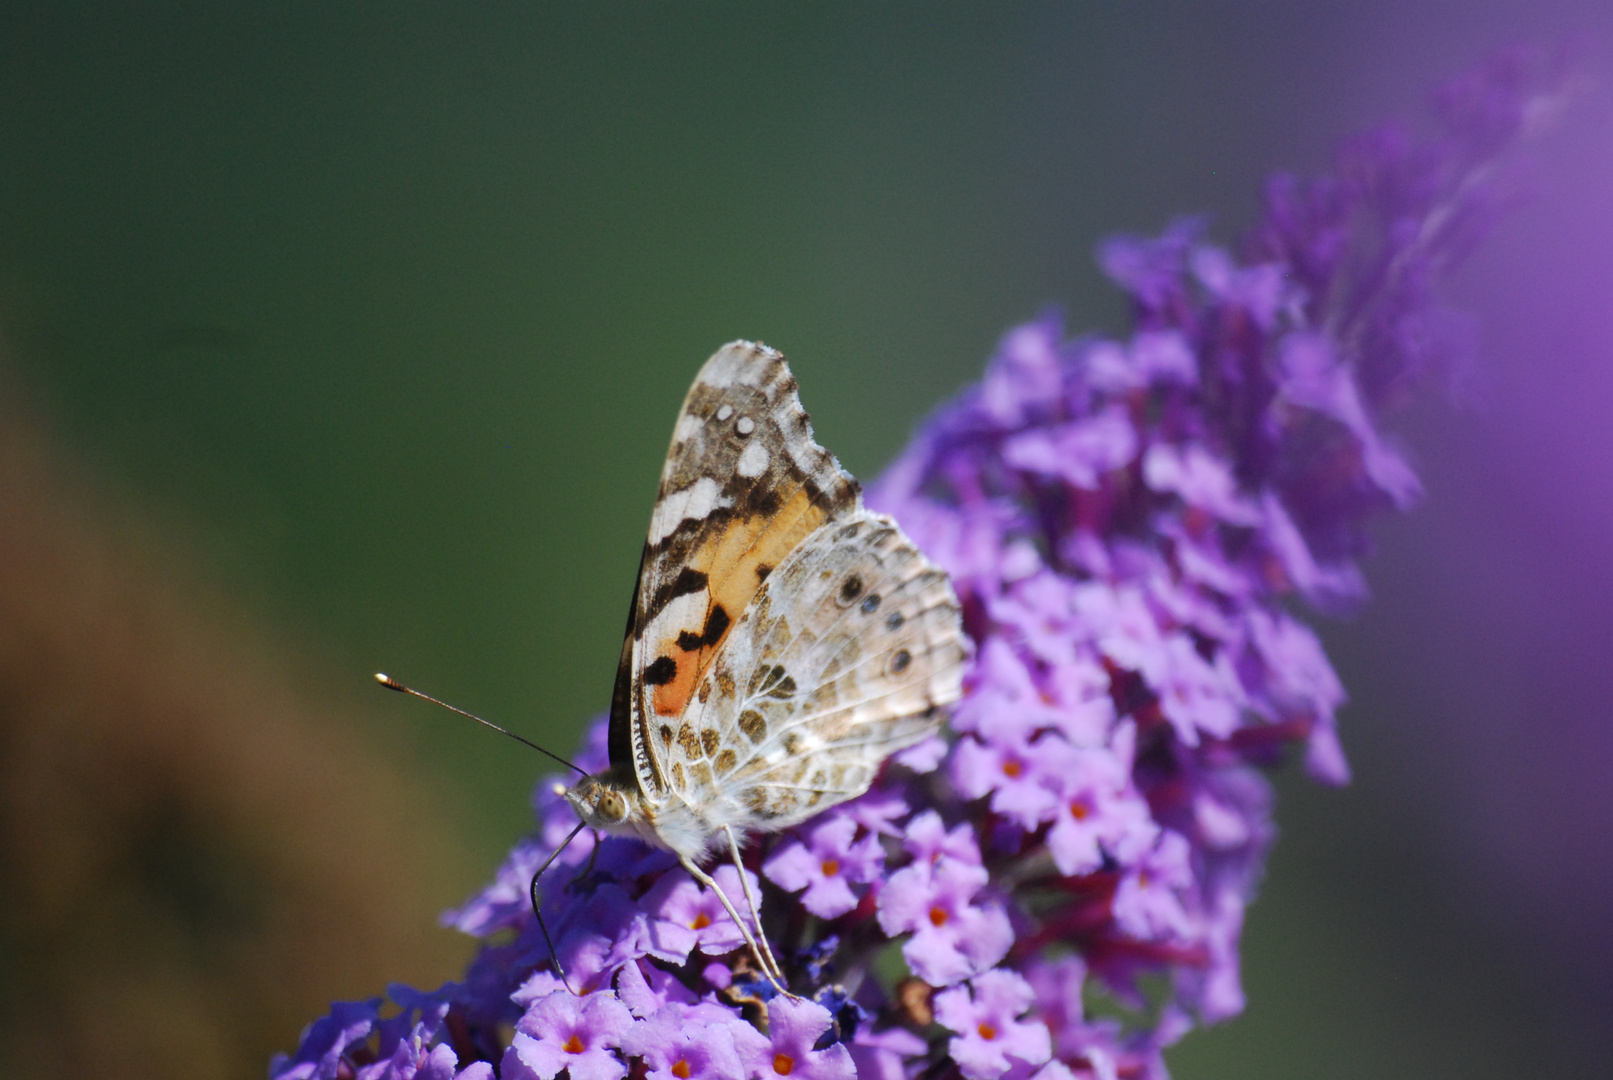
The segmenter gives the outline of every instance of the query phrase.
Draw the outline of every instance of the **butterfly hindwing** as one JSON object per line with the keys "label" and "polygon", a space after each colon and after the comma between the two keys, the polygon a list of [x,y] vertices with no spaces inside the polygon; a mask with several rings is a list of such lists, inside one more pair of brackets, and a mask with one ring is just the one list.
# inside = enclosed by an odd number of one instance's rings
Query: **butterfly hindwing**
{"label": "butterfly hindwing", "polygon": [[960,692],[961,666],[968,647],[960,632],[957,602],[946,576],[919,553],[889,518],[860,510],[819,527],[775,570],[739,621],[681,721],[659,725],[655,733],[676,793],[692,805],[704,807],[706,819],[742,827],[783,828],[867,789],[885,758],[935,732]]}
{"label": "butterfly hindwing", "polygon": [[643,796],[654,804],[669,797],[673,778],[659,730],[669,722],[676,726],[735,625],[775,568],[826,520],[860,511],[860,489],[829,453],[815,443],[792,376],[781,354],[760,345],[737,341],[717,351],[701,369],[680,411],[663,473],[642,562],[612,704],[611,743],[613,766],[622,771],[621,755],[628,753]]}

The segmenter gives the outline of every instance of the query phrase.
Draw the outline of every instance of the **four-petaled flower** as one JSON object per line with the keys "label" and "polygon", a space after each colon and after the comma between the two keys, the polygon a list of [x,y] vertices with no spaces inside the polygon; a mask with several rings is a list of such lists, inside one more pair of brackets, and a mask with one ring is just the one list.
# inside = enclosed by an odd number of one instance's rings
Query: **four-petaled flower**
{"label": "four-petaled flower", "polygon": [[1048,762],[1048,770],[1059,781],[1052,826],[1047,833],[1048,848],[1059,871],[1068,877],[1087,874],[1101,868],[1105,854],[1121,862],[1129,862],[1135,854],[1151,845],[1158,830],[1146,802],[1131,783],[1131,762],[1135,728],[1129,722],[1120,726],[1110,747],[1101,749],[1063,745],[1061,754]]}
{"label": "four-petaled flower", "polygon": [[743,1069],[735,1044],[735,1025],[749,1026],[718,1006],[692,1007],[673,1004],[664,1007],[646,1021],[633,1024],[623,1037],[622,1052],[643,1059],[647,1080],[725,1080],[742,1075]]}
{"label": "four-petaled flower", "polygon": [[1008,1071],[1014,1061],[1027,1066],[1041,1065],[1051,1057],[1051,1039],[1047,1026],[1037,1019],[1019,1020],[1036,998],[1031,986],[1020,974],[1005,970],[991,970],[974,977],[966,987],[961,985],[943,991],[935,997],[935,1018],[941,1025],[958,1034],[949,1041],[948,1053],[967,1080],[994,1080]]}
{"label": "four-petaled flower", "polygon": [[[745,939],[715,892],[697,883],[683,870],[677,869],[662,876],[640,902],[651,916],[650,937],[679,962],[686,960],[691,950],[698,947],[701,952],[712,956],[724,954],[742,946]],[[745,893],[737,872],[731,865],[724,864],[716,868],[713,879],[736,910],[743,912],[746,907]],[[747,872],[752,890],[756,888],[755,877]]]}
{"label": "four-petaled flower", "polygon": [[878,835],[869,832],[857,840],[858,822],[847,815],[830,814],[806,831],[802,839],[788,843],[768,859],[763,868],[764,874],[788,892],[805,891],[801,898],[802,905],[811,913],[822,918],[832,919],[853,910],[860,898],[851,885],[870,882],[877,878],[884,865],[884,851]]}
{"label": "four-petaled flower", "polygon": [[917,861],[892,875],[879,898],[878,923],[888,936],[912,932],[912,938],[902,946],[902,954],[915,974],[933,986],[948,986],[999,963],[1013,942],[1013,930],[1002,905],[994,900],[978,906],[971,902],[990,877],[984,867],[944,857],[932,863]]}
{"label": "four-petaled flower", "polygon": [[768,1035],[763,1035],[752,1028],[736,1027],[733,1034],[748,1076],[771,1080],[775,1077],[791,1077],[795,1080],[855,1080],[857,1071],[847,1046],[837,1042],[821,1050],[814,1047],[834,1022],[827,1008],[813,1001],[780,997],[770,1003],[768,1013]]}
{"label": "four-petaled flower", "polygon": [[1170,938],[1188,932],[1189,921],[1181,896],[1194,885],[1188,841],[1179,833],[1164,829],[1153,847],[1144,852],[1122,877],[1114,895],[1113,912],[1117,924],[1129,934],[1142,939]]}
{"label": "four-petaled flower", "polygon": [[634,1019],[628,1009],[608,990],[577,996],[562,988],[533,1003],[520,1020],[499,1074],[506,1080],[551,1080],[565,1069],[571,1080],[617,1080],[627,1074],[627,1066],[616,1052]]}
{"label": "four-petaled flower", "polygon": [[916,865],[934,865],[944,858],[957,861],[962,864],[977,867],[981,865],[981,857],[972,826],[966,822],[948,830],[937,811],[929,810],[914,817],[909,824],[902,844]]}

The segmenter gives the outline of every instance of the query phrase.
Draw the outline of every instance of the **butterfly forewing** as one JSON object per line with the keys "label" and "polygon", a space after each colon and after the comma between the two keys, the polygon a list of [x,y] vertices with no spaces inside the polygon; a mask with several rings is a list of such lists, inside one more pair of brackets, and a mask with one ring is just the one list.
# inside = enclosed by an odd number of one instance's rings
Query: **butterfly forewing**
{"label": "butterfly forewing", "polygon": [[613,765],[620,769],[626,753],[645,799],[657,804],[669,797],[674,779],[658,729],[670,723],[676,730],[699,685],[763,583],[801,542],[833,517],[859,512],[859,488],[828,452],[815,444],[788,367],[778,352],[747,342],[735,342],[718,351],[703,367],[687,395],[675,427],[646,544],[612,705],[611,738]]}

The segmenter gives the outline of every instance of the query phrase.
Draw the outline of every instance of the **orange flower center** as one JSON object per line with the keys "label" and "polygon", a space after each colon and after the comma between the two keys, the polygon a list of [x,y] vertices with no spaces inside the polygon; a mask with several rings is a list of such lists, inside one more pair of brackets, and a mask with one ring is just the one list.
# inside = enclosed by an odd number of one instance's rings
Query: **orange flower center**
{"label": "orange flower center", "polygon": [[680,1059],[672,1065],[670,1072],[680,1080],[687,1080],[691,1075],[691,1070],[689,1065],[686,1060]]}
{"label": "orange flower center", "polygon": [[1009,759],[1003,763],[1002,770],[1005,775],[1011,778],[1016,778],[1022,773],[1022,765],[1017,760]]}
{"label": "orange flower center", "polygon": [[775,1055],[773,1062],[773,1067],[776,1073],[780,1075],[789,1075],[793,1070],[794,1060],[791,1056],[781,1053]]}
{"label": "orange flower center", "polygon": [[1083,821],[1090,815],[1090,808],[1083,802],[1077,801],[1071,803],[1069,808],[1072,816],[1076,821]]}
{"label": "orange flower center", "polygon": [[1140,870],[1138,874],[1137,881],[1139,888],[1147,888],[1151,885],[1151,880],[1150,876],[1146,870]]}
{"label": "orange flower center", "polygon": [[692,930],[699,930],[711,925],[712,920],[706,913],[702,912],[697,914],[690,926]]}
{"label": "orange flower center", "polygon": [[840,868],[838,860],[833,859],[823,860],[821,865],[822,873],[827,877],[831,877],[837,875]]}
{"label": "orange flower center", "polygon": [[934,926],[939,927],[945,924],[948,919],[948,913],[938,906],[932,908],[929,913],[929,918]]}
{"label": "orange flower center", "polygon": [[564,1051],[570,1054],[579,1054],[584,1051],[585,1046],[577,1035],[573,1034],[566,1042],[563,1046]]}
{"label": "orange flower center", "polygon": [[997,1031],[990,1023],[981,1023],[977,1029],[980,1035],[984,1040],[991,1041],[997,1037]]}

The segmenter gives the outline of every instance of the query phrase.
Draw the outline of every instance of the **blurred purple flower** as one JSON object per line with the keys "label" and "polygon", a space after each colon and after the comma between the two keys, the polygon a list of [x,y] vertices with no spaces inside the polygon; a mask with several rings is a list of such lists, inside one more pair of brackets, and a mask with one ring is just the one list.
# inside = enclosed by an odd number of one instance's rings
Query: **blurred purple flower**
{"label": "blurred purple flower", "polygon": [[912,818],[903,839],[903,846],[911,857],[915,866],[935,866],[943,859],[955,861],[961,865],[979,867],[982,861],[971,824],[963,823],[948,830],[935,810],[928,810]]}
{"label": "blurred purple flower", "polygon": [[1059,777],[1060,784],[1054,817],[1045,841],[1060,874],[1073,877],[1091,873],[1103,867],[1105,857],[1119,863],[1131,863],[1141,850],[1151,846],[1158,831],[1148,806],[1131,782],[1132,750],[1136,730],[1128,723],[1117,727],[1111,747],[1099,748],[1066,746],[1058,759],[1049,762],[1050,772]]}
{"label": "blurred purple flower", "polygon": [[1184,936],[1192,930],[1182,899],[1195,883],[1189,862],[1190,849],[1186,839],[1176,832],[1166,831],[1122,875],[1113,900],[1114,917],[1120,929],[1135,938],[1144,940]]}
{"label": "blurred purple flower", "polygon": [[[1453,85],[1441,99],[1447,135],[1422,144],[1391,128],[1349,143],[1330,177],[1270,181],[1262,218],[1237,250],[1207,244],[1201,221],[1181,219],[1155,239],[1120,237],[1100,245],[1099,265],[1130,296],[1135,328],[1128,340],[1071,339],[1054,313],[1007,333],[979,384],[936,412],[868,495],[952,575],[977,652],[949,733],[897,755],[868,792],[785,835],[751,837],[744,869],[794,996],[779,995],[758,971],[719,896],[638,840],[580,835],[539,883],[562,980],[528,906],[529,875],[576,823],[551,781],[535,789],[536,836],[517,844],[489,886],[444,920],[484,941],[463,980],[428,994],[393,985],[386,1019],[381,1000],[337,1004],[271,1065],[271,1080],[489,1080],[496,1061],[505,1080],[728,1077],[897,1078],[958,1073],[970,1080],[1165,1080],[1163,1050],[1190,1029],[1240,1012],[1239,936],[1274,834],[1268,769],[1298,748],[1313,778],[1343,784],[1350,775],[1334,724],[1345,694],[1315,634],[1293,614],[1298,600],[1327,613],[1361,602],[1369,519],[1416,502],[1421,484],[1379,423],[1427,375],[1460,367],[1461,320],[1439,306],[1434,288],[1507,201],[1499,155],[1553,108],[1556,90],[1531,91],[1525,64],[1512,55]],[[606,764],[606,724],[594,724],[578,762],[591,771]],[[749,911],[739,871],[723,863],[713,877],[737,910]],[[897,945],[911,975],[894,986],[872,974]],[[1087,997],[1107,1002],[1101,1020],[1084,1012]]]}

